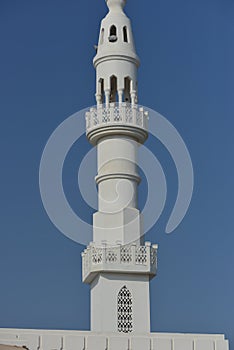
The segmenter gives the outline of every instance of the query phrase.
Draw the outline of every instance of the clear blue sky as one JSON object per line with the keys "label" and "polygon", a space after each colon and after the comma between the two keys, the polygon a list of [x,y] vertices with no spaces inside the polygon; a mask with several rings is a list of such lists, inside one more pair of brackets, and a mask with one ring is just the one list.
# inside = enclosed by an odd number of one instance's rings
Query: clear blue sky
{"label": "clear blue sky", "polygon": [[[129,0],[126,11],[132,20],[138,52],[142,63],[139,74],[140,103],[156,110],[165,116],[173,123],[185,140],[192,158],[195,172],[195,187],[193,200],[187,215],[182,223],[172,235],[165,235],[164,229],[174,203],[176,194],[176,172],[170,156],[159,142],[149,138],[148,144],[158,157],[166,173],[170,192],[163,215],[158,223],[146,238],[159,244],[159,276],[151,282],[152,331],[224,333],[234,342],[234,268],[233,189],[234,167],[233,162],[234,92],[234,4],[233,0],[157,0],[137,1]],[[0,56],[1,172],[0,267],[1,284],[0,291],[0,327],[71,329],[89,329],[89,300],[88,287],[81,283],[81,265],[80,254],[83,248],[61,235],[50,221],[41,202],[38,183],[38,172],[41,154],[45,144],[52,131],[69,115],[94,103],[95,72],[92,66],[93,46],[97,41],[100,20],[106,12],[105,0],[39,0],[0,0],[0,32],[1,52]],[[67,194],[76,211],[84,217],[91,218],[90,212],[74,189],[79,162],[90,147],[83,137],[80,144],[76,144],[67,160],[65,174]]]}

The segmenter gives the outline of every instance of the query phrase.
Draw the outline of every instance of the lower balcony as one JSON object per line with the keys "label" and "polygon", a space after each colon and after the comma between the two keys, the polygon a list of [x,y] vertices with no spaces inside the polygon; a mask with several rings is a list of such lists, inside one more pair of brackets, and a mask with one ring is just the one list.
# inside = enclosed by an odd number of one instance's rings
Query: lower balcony
{"label": "lower balcony", "polygon": [[121,245],[112,247],[113,246],[106,246],[98,247],[92,242],[82,254],[82,265],[83,283],[91,283],[98,273],[104,272],[115,273],[138,274],[148,274],[151,278],[156,275],[157,267],[157,253],[158,245],[151,245],[150,242],[146,242],[144,246],[134,245],[136,244],[125,246]]}

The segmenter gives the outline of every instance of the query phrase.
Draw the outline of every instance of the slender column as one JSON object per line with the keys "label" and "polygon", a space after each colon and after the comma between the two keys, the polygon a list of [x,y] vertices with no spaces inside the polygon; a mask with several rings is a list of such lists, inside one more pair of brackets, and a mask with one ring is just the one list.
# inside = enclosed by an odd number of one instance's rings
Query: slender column
{"label": "slender column", "polygon": [[137,98],[136,92],[137,91],[133,90],[131,92],[131,101],[132,105],[135,105],[136,103],[136,96]]}
{"label": "slender column", "polygon": [[118,95],[119,103],[121,104],[123,101],[123,89],[119,89],[118,91]]}
{"label": "slender column", "polygon": [[105,99],[106,107],[109,107],[110,101],[110,90],[108,89],[109,90],[105,90]]}
{"label": "slender column", "polygon": [[97,93],[96,93],[95,97],[96,95],[96,99],[97,105],[103,104],[102,103],[102,95]]}

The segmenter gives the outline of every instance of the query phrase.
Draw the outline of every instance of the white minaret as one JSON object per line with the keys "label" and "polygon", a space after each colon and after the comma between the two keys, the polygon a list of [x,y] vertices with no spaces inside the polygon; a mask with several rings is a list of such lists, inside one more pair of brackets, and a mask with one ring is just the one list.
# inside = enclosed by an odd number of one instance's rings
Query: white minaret
{"label": "white minaret", "polygon": [[126,0],[106,0],[109,12],[102,22],[97,53],[94,59],[94,65],[97,71],[97,90],[96,94],[97,106],[89,111],[86,116],[87,138],[97,148],[98,164],[98,173],[95,180],[98,186],[99,208],[93,219],[93,240],[82,255],[83,281],[91,286],[91,332],[59,330],[8,329],[4,328],[0,329],[0,350],[52,350],[71,349],[96,350],[229,350],[228,342],[222,334],[202,334],[150,333],[150,309],[149,282],[156,274],[157,246],[144,241],[142,218],[137,206],[137,187],[140,181],[137,169],[137,156],[138,148],[146,139],[148,134],[147,130],[148,114],[137,105],[137,69],[140,63],[135,51],[130,21],[123,12]]}
{"label": "white minaret", "polygon": [[150,332],[150,313],[149,280],[156,275],[156,262],[157,246],[144,241],[144,234],[141,215],[138,209],[137,190],[140,179],[137,169],[137,158],[138,148],[147,138],[148,113],[137,106],[137,71],[139,64],[139,59],[136,53],[130,21],[123,11],[126,0],[106,0],[109,12],[101,23],[100,36],[94,63],[97,74],[96,98],[97,107],[92,109],[86,114],[87,137],[92,144],[97,147],[98,173],[96,177],[99,201],[98,212],[93,215],[93,241],[83,254],[83,281],[90,284],[91,290],[91,330],[97,332],[120,332],[127,333],[131,332],[144,333]]}

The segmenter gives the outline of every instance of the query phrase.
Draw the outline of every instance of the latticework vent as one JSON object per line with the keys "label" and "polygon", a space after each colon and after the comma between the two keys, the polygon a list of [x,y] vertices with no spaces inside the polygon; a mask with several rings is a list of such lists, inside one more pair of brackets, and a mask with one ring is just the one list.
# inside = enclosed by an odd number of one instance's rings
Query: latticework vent
{"label": "latticework vent", "polygon": [[132,297],[131,293],[126,286],[123,286],[119,292],[118,297],[118,330],[119,332],[128,333],[132,332],[133,328],[133,324],[132,309],[133,305],[132,304]]}

